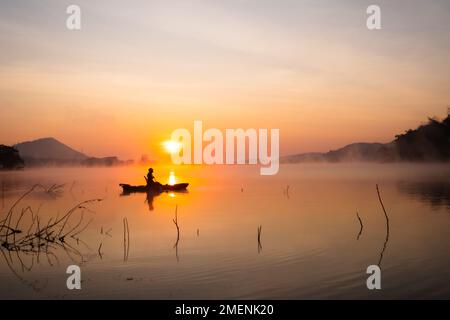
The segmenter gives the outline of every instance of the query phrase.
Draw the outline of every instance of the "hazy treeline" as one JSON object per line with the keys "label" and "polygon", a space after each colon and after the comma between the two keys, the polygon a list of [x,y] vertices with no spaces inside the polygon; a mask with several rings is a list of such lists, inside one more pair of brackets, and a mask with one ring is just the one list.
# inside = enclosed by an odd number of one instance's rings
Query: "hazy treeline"
{"label": "hazy treeline", "polygon": [[305,162],[334,162],[357,161],[390,162],[401,161],[424,162],[437,162],[450,161],[450,114],[445,119],[441,121],[435,118],[429,118],[428,122],[415,129],[411,129],[402,134],[396,135],[394,140],[388,143],[353,143],[342,148],[324,153],[308,153],[289,156],[282,158],[282,162],[292,163]]}

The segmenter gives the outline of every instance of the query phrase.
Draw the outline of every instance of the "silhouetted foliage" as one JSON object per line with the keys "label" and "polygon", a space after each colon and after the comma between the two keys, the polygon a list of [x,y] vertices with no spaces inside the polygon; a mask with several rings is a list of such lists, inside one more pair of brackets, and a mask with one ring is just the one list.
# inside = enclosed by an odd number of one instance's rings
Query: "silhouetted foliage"
{"label": "silhouetted foliage", "polygon": [[18,150],[13,147],[8,146],[4,145],[0,145],[0,170],[5,169],[19,169],[24,167],[24,162],[22,158],[20,156]]}
{"label": "silhouetted foliage", "polygon": [[429,118],[428,123],[422,125],[415,129],[408,129],[404,134],[396,135],[394,141],[387,143],[355,143],[347,145],[341,148],[324,153],[310,153],[288,156],[281,159],[282,162],[296,163],[305,162],[334,162],[357,161],[391,162],[402,161],[425,162],[437,162],[450,161],[450,107],[447,116],[444,120],[440,121],[435,118]]}
{"label": "silhouetted foliage", "polygon": [[407,130],[404,134],[396,135],[395,143],[398,153],[400,159],[410,161],[446,161],[450,160],[450,116],[449,114],[442,122],[434,118],[430,118],[428,123],[420,126],[416,129],[412,130]]}

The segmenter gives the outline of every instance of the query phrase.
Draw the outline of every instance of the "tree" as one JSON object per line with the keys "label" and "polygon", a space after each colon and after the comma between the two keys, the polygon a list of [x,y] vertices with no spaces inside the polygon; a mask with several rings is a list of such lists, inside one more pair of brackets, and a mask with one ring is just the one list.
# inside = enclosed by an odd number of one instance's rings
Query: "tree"
{"label": "tree", "polygon": [[4,145],[0,145],[0,170],[5,169],[5,170],[10,169],[20,169],[24,167],[24,162],[22,158],[20,156],[18,150],[13,147],[8,146]]}

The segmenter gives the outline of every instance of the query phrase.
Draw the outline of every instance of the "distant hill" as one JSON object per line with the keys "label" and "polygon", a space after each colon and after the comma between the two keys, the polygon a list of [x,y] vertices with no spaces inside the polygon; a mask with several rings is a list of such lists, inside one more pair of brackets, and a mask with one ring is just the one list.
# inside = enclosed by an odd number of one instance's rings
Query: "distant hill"
{"label": "distant hill", "polygon": [[126,164],[130,164],[130,161],[125,162],[114,156],[99,158],[86,155],[72,148],[53,138],[44,138],[21,143],[15,145],[14,148],[17,149],[24,161],[26,166],[109,166],[113,166]]}
{"label": "distant hill", "polygon": [[430,117],[428,123],[420,126],[414,130],[408,130],[403,134],[397,135],[394,142],[400,159],[412,161],[450,161],[450,116],[449,114],[445,120],[441,121]]}
{"label": "distant hill", "polygon": [[20,143],[14,146],[19,152],[21,156],[25,159],[41,159],[64,160],[77,160],[77,161],[85,159],[89,157],[78,151],[77,151],[53,138],[43,138],[37,140]]}
{"label": "distant hill", "polygon": [[413,130],[408,130],[403,134],[397,135],[393,141],[388,143],[355,143],[347,145],[342,148],[324,153],[306,153],[282,157],[280,162],[289,163],[314,162],[335,162],[358,161],[386,162],[401,161],[450,161],[450,114],[447,118],[441,121],[431,118],[424,124]]}
{"label": "distant hill", "polygon": [[394,161],[397,157],[393,151],[394,147],[392,143],[387,144],[377,143],[353,143],[336,150],[332,150],[325,153],[306,153],[282,157],[281,162],[289,163],[308,162],[338,162],[361,161],[374,161],[381,162]]}

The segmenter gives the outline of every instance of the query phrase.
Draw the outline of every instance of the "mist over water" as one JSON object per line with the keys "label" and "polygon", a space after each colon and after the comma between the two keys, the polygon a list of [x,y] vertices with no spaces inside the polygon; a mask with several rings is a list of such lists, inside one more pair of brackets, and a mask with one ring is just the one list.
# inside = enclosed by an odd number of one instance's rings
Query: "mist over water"
{"label": "mist over water", "polygon": [[[29,206],[39,213],[43,222],[62,214],[84,200],[100,198],[104,200],[83,210],[83,221],[92,221],[78,238],[66,240],[79,254],[59,248],[52,251],[55,256],[20,254],[24,269],[16,254],[3,249],[0,258],[0,299],[29,298],[153,298],[157,299],[266,298],[284,299],[313,298],[450,298],[448,265],[450,214],[450,168],[446,165],[372,164],[353,163],[349,164],[318,164],[282,165],[276,176],[261,176],[256,166],[154,166],[156,179],[166,184],[172,170],[177,182],[190,182],[188,193],[164,193],[153,196],[142,194],[121,195],[119,183],[144,184],[145,167],[90,168],[49,168],[0,173],[1,192],[0,221],[16,200],[33,185],[38,183],[48,187],[65,184],[54,194],[37,189],[20,203],[20,208]],[[379,263],[381,257],[382,290],[370,291],[366,288],[366,267]],[[82,272],[82,290],[69,291],[66,287],[66,267],[71,264],[80,265]],[[390,221],[389,239],[386,243],[386,221],[374,187],[377,183]],[[129,222],[129,248],[124,247],[124,217]],[[173,222],[176,205],[180,237],[176,247],[177,229]],[[360,225],[356,216],[357,210],[364,226],[359,238]],[[78,214],[67,225],[74,226],[78,221]],[[258,245],[258,226],[262,226]],[[128,251],[124,260],[124,250]]]}

